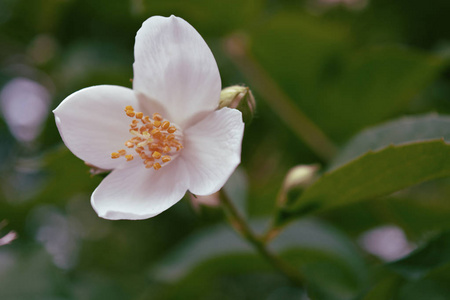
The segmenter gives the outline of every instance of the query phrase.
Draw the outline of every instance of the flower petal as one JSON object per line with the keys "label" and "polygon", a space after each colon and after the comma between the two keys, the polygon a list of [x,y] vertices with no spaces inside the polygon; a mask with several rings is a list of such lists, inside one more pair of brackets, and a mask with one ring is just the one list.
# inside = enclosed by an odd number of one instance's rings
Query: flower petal
{"label": "flower petal", "polygon": [[241,150],[241,144],[243,136],[244,126],[241,113],[234,109],[224,108],[220,110],[212,112],[205,118],[191,127],[184,131],[183,149],[181,155],[186,164],[190,174],[190,184],[189,189],[193,194],[200,195],[208,195],[218,191],[226,182],[240,162]]}
{"label": "flower petal", "polygon": [[149,97],[163,104],[170,113],[170,120],[183,127],[190,118],[201,112],[213,110],[217,108],[220,97],[221,83],[220,75],[213,54],[199,33],[188,23],[183,19],[173,16],[168,18],[156,16],[145,21],[136,36],[133,88],[137,91],[145,94]]}
{"label": "flower petal", "polygon": [[185,164],[182,160],[176,159],[159,170],[147,169],[141,164],[132,167],[116,169],[105,178],[93,193],[91,199],[91,203],[94,209],[100,217],[112,220],[124,219],[135,220],[150,218],[164,211],[176,203],[183,197],[187,190],[189,183],[189,176]]}
{"label": "flower petal", "polygon": [[139,109],[138,101],[133,90],[124,87],[103,85],[86,88],[76,92],[67,97],[54,111],[57,125],[62,138],[66,146],[79,158],[91,164],[103,169],[112,169],[125,162],[125,159],[111,159],[111,153],[125,148],[124,144],[131,136],[129,132],[130,119],[124,112],[125,106],[132,105],[135,109]]}

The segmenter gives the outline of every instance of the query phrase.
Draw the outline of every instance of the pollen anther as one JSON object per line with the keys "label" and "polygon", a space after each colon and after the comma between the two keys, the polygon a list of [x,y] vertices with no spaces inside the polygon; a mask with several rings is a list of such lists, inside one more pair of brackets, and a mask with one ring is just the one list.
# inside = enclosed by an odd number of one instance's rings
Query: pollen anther
{"label": "pollen anther", "polygon": [[165,121],[161,124],[161,128],[165,130],[167,130],[169,128],[170,124],[170,122],[166,121]]}
{"label": "pollen anther", "polygon": [[161,121],[163,120],[162,116],[158,113],[154,113],[153,115],[153,119],[156,121]]}
{"label": "pollen anther", "polygon": [[[132,106],[126,106],[124,110],[126,115],[134,119],[131,122],[129,131],[132,137],[123,144],[131,151],[132,147],[136,153],[143,161],[145,168],[158,170],[171,161],[176,152],[183,148],[179,139],[181,134],[174,135],[178,128],[163,118],[161,114],[155,112],[152,117],[144,116],[144,112],[136,112]],[[127,153],[126,149],[121,149],[116,152],[111,153],[111,158],[116,159],[124,156],[127,162],[134,159],[134,155]]]}
{"label": "pollen anther", "polygon": [[161,158],[161,153],[160,153],[156,151],[154,151],[152,155],[153,158],[157,159]]}

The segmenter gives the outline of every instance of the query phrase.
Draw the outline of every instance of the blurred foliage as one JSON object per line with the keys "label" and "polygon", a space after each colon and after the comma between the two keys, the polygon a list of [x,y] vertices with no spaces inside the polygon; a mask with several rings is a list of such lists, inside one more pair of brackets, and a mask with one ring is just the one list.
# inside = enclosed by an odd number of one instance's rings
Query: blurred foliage
{"label": "blurred foliage", "polygon": [[[371,199],[387,195],[415,184],[428,180],[450,176],[450,146],[441,140],[433,140],[428,142],[415,143],[399,146],[390,146],[376,152],[370,151],[338,169],[326,174],[305,191],[299,199],[285,208],[284,218],[288,219],[301,216],[319,209],[325,209],[358,201]],[[414,168],[409,167],[414,163]]]}
{"label": "blurred foliage", "polygon": [[[176,15],[184,18],[200,32],[214,53],[221,72],[223,87],[254,82],[258,80],[234,63],[229,49],[224,46],[232,35],[239,34],[248,44],[248,56],[287,97],[288,101],[306,115],[338,148],[336,155],[328,162],[319,155],[286,124],[284,116],[271,109],[276,100],[253,88],[257,104],[256,116],[246,130],[243,145],[242,166],[225,188],[256,231],[265,232],[286,172],[295,165],[321,163],[323,174],[311,187],[290,194],[296,218],[270,243],[271,249],[304,274],[306,285],[302,288],[296,287],[264,261],[247,243],[225,226],[223,213],[217,208],[195,206],[188,197],[163,214],[145,221],[110,221],[98,218],[89,203],[89,196],[101,180],[100,176],[90,176],[89,169],[63,146],[51,114],[33,126],[42,126],[42,133],[30,142],[21,142],[11,133],[4,117],[0,121],[0,220],[8,220],[8,225],[0,231],[0,237],[10,230],[18,231],[18,239],[0,249],[0,299],[366,299],[449,299],[449,273],[450,187],[449,174],[448,145],[438,139],[449,142],[450,86],[450,28],[447,23],[450,7],[449,0],[420,1],[416,0],[238,0],[122,0],[118,1],[100,0],[0,0],[0,93],[13,78],[27,78],[45,87],[52,97],[51,110],[73,91],[92,85],[105,83],[131,87],[134,37],[143,21],[153,15]],[[392,224],[404,232],[408,251],[393,255],[401,239],[395,238],[382,245],[371,230]],[[298,219],[307,204],[315,204],[314,218]],[[388,252],[384,256],[362,242],[370,238]]]}

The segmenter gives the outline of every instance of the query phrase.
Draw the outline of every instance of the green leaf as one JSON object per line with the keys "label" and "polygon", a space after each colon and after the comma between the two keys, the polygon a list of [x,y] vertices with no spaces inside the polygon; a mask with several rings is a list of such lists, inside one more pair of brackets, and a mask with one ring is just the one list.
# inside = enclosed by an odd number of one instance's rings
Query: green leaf
{"label": "green leaf", "polygon": [[[193,236],[164,259],[161,264],[151,270],[151,277],[169,283],[175,284],[177,288],[172,290],[171,299],[178,299],[176,295],[193,298],[206,294],[206,286],[212,285],[225,276],[251,276],[267,274],[275,275],[273,288],[291,285],[283,276],[279,274],[251,248],[247,242],[233,232],[228,227],[217,226]],[[365,287],[367,279],[367,272],[364,262],[352,243],[341,233],[327,224],[314,220],[302,220],[292,224],[275,239],[270,246],[273,252],[278,253],[291,265],[297,267],[305,277],[312,290],[323,295],[316,299],[348,299],[356,295]],[[262,231],[267,222],[252,222],[252,227],[258,231]],[[196,283],[201,282],[203,288],[196,287]]]}
{"label": "green leaf", "polygon": [[366,294],[362,300],[390,300],[394,299],[395,293],[398,290],[401,279],[398,275],[389,275],[384,278],[374,287]]}
{"label": "green leaf", "polygon": [[389,145],[397,145],[409,142],[429,140],[442,138],[447,141],[450,141],[450,116],[442,116],[435,114],[429,114],[420,116],[406,117],[369,128],[361,132],[351,139],[343,148],[336,157],[331,164],[330,169],[334,169],[339,166],[361,155],[370,150],[375,151]]}
{"label": "green leaf", "polygon": [[48,182],[44,187],[41,193],[35,197],[35,200],[44,203],[65,201],[74,195],[86,193],[88,194],[92,193],[96,186],[100,183],[101,179],[99,176],[91,176],[89,173],[89,167],[81,160],[75,156],[65,147],[58,147],[46,153],[43,161],[49,178]]}
{"label": "green leaf", "polygon": [[429,243],[413,252],[408,256],[397,261],[390,263],[388,266],[409,279],[418,279],[423,277],[433,270],[442,266],[450,263],[450,232],[445,232],[430,241]]}
{"label": "green leaf", "polygon": [[314,106],[322,107],[321,103],[316,100],[317,93],[323,86],[336,72],[342,56],[349,50],[350,42],[348,31],[345,24],[337,22],[328,22],[322,19],[310,15],[293,12],[282,11],[265,20],[251,32],[251,49],[256,58],[282,88],[303,108],[314,109]]}
{"label": "green leaf", "polygon": [[448,280],[443,282],[432,280],[424,279],[426,280],[412,281],[404,284],[398,292],[395,298],[397,300],[421,300],[425,299],[440,300],[449,300],[450,290],[448,283]]}
{"label": "green leaf", "polygon": [[353,53],[346,63],[346,67],[339,79],[329,88],[324,90],[321,101],[325,107],[319,118],[329,118],[333,122],[327,122],[323,128],[327,131],[339,135],[338,130],[344,134],[351,134],[361,127],[373,124],[392,116],[402,110],[416,94],[425,88],[438,76],[447,63],[443,58],[399,47],[380,47],[366,50],[357,54]]}
{"label": "green leaf", "polygon": [[302,194],[300,198],[292,206],[285,208],[285,214],[280,221],[286,221],[291,218],[298,217],[311,212],[388,195],[394,192],[427,180],[450,176],[450,145],[446,144],[441,140],[428,141],[388,147],[375,152],[370,152],[347,164],[324,175]]}
{"label": "green leaf", "polygon": [[[403,47],[385,47],[359,48],[355,50],[347,25],[343,22],[290,12],[281,12],[266,20],[250,32],[251,51],[255,58],[281,88],[306,115],[335,140],[345,140],[362,127],[372,125],[396,115],[409,105],[410,101],[436,79],[448,63],[445,58]],[[276,101],[276,99],[267,99],[267,101]]]}
{"label": "green leaf", "polygon": [[291,264],[300,268],[307,280],[308,294],[311,299],[337,300],[340,299],[352,299],[367,285],[368,279],[366,266],[361,258],[360,254],[349,240],[337,230],[324,223],[311,220],[302,220],[286,228],[274,242],[273,247],[277,252],[281,253],[283,258]]}

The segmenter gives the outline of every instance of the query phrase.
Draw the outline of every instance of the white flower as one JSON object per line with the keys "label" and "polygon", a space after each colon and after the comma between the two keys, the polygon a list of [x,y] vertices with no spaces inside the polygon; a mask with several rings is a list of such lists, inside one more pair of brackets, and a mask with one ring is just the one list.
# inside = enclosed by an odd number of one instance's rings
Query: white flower
{"label": "white flower", "polygon": [[101,183],[91,196],[91,204],[100,217],[108,219],[143,219],[152,217],[171,207],[183,197],[187,190],[196,195],[208,195],[219,191],[239,163],[244,126],[240,112],[234,109],[224,108],[217,110],[221,88],[221,80],[216,62],[208,46],[196,30],[183,19],[173,16],[167,18],[156,16],[145,21],[136,36],[133,89],[108,85],[89,87],[76,92],[69,96],[54,110],[57,126],[65,144],[74,154],[85,161],[102,169],[113,170]]}

